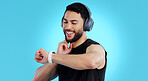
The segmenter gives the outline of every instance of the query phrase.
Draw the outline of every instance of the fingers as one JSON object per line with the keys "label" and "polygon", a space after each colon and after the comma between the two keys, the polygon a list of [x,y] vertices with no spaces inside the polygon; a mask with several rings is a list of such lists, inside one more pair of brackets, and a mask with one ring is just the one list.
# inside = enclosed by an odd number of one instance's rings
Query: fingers
{"label": "fingers", "polygon": [[42,60],[41,59],[33,58],[37,61],[35,62],[42,63]]}
{"label": "fingers", "polygon": [[35,57],[35,58],[39,59],[43,59],[43,55],[45,51],[42,47],[41,50],[40,48],[37,52],[36,50]]}
{"label": "fingers", "polygon": [[48,52],[42,48],[38,50],[35,54],[35,58],[34,58],[38,63],[42,63],[43,64],[48,62]]}
{"label": "fingers", "polygon": [[63,47],[61,48],[64,49],[68,48],[68,42],[67,44],[66,40],[63,41],[59,43],[59,47]]}
{"label": "fingers", "polygon": [[39,59],[35,58],[34,58],[38,63]]}
{"label": "fingers", "polygon": [[42,59],[42,55],[41,52],[37,51],[35,54],[35,57],[39,59]]}
{"label": "fingers", "polygon": [[71,52],[72,48],[72,44],[71,43],[68,49],[67,54],[69,54]]}
{"label": "fingers", "polygon": [[69,47],[68,46],[67,44],[63,44],[62,46],[64,51],[65,50]]}
{"label": "fingers", "polygon": [[41,59],[35,58],[34,58],[38,63],[40,60]]}
{"label": "fingers", "polygon": [[38,50],[42,53],[46,51],[47,50],[45,50],[42,48],[41,48]]}
{"label": "fingers", "polygon": [[72,49],[72,45],[71,43],[68,49]]}

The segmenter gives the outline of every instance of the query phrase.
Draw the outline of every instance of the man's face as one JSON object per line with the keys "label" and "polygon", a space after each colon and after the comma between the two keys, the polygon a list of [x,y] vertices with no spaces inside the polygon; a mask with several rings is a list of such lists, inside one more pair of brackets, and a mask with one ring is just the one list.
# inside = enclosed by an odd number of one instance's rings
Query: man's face
{"label": "man's face", "polygon": [[67,42],[72,42],[70,43],[77,41],[83,34],[83,25],[84,21],[81,17],[80,13],[77,13],[73,11],[66,11],[66,12],[63,19],[63,29],[65,36],[65,38]]}

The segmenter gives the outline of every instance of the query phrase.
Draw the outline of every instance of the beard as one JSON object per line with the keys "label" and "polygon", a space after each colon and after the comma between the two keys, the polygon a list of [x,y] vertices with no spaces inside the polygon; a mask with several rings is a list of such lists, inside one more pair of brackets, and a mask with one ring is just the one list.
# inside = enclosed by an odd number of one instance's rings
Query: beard
{"label": "beard", "polygon": [[66,36],[66,31],[72,31],[67,29],[65,31],[64,29],[65,38],[68,43],[70,42],[71,43],[77,41],[80,37],[81,39],[81,37],[83,34],[83,30],[78,30],[77,32],[73,31],[74,34],[75,32],[75,37],[74,35],[73,39],[68,40]]}

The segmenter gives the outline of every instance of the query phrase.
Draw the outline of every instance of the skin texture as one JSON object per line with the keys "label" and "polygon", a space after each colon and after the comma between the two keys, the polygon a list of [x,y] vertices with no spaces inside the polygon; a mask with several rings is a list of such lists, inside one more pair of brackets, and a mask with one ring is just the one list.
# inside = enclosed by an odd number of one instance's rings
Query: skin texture
{"label": "skin texture", "polygon": [[[71,11],[67,11],[64,16],[63,25],[63,29],[65,36],[65,40],[59,43],[58,47],[57,52],[56,54],[52,54],[52,61],[54,62],[53,64],[49,64],[48,61],[48,52],[42,48],[37,51],[35,55],[35,60],[39,63],[41,63],[46,64],[36,70],[35,75],[33,79],[33,81],[44,81],[49,80],[53,77],[57,75],[57,64],[61,64],[72,68],[77,70],[92,69],[98,68],[99,69],[103,68],[105,64],[105,52],[102,46],[93,44],[89,46],[86,50],[86,53],[84,54],[73,55],[69,55],[70,52],[72,48],[75,48],[81,44],[85,41],[87,40],[86,32],[84,30],[83,32],[83,27],[84,21],[81,17],[80,13],[78,13]],[[70,41],[74,39],[76,34],[78,33],[81,32],[81,35],[79,39],[75,41],[70,43],[70,45],[68,48],[68,41]],[[69,33],[70,31],[70,35]]]}

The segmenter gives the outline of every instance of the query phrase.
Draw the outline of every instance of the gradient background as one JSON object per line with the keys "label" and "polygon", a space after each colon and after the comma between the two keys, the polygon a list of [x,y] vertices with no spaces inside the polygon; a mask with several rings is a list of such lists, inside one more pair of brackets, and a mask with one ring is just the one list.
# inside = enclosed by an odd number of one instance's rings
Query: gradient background
{"label": "gradient background", "polygon": [[[0,0],[0,58],[0,81],[31,81],[37,68],[43,65],[38,63],[34,59],[34,54],[38,49],[43,48],[48,51],[56,51],[57,47],[58,47],[58,43],[64,40],[64,36],[61,25],[61,19],[65,10],[66,6],[76,1],[74,0]],[[148,38],[148,1],[146,0],[78,0],[76,2],[81,2],[87,5],[90,9],[92,13],[92,17],[94,21],[94,25],[93,30],[87,33],[88,38],[90,38],[100,43],[105,48],[108,53],[108,62],[105,81],[148,81],[147,77],[148,69],[147,71],[148,66],[147,59],[148,55],[147,50],[148,42],[147,44]],[[58,81],[58,79],[53,80]]]}

